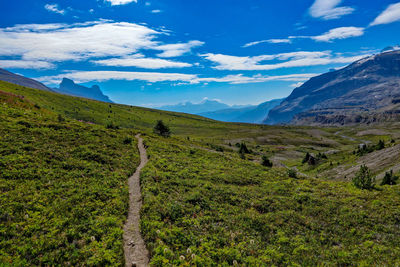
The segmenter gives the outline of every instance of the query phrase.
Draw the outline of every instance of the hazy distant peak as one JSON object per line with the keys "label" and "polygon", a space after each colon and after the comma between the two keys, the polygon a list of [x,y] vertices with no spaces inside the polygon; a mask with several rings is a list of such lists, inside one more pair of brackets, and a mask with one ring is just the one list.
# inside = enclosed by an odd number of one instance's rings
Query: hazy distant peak
{"label": "hazy distant peak", "polygon": [[196,104],[189,101],[183,103],[179,103],[174,105],[168,105],[160,107],[159,109],[164,110],[171,111],[188,113],[193,114],[197,114],[205,112],[210,112],[227,108],[231,107],[230,106],[221,102],[217,100],[204,99],[202,102]]}
{"label": "hazy distant peak", "polygon": [[104,95],[99,86],[98,85],[94,85],[90,88],[77,84],[72,80],[68,78],[63,78],[58,88],[53,89],[57,92],[64,94],[81,97],[97,100],[105,102],[112,102],[109,98],[108,96]]}

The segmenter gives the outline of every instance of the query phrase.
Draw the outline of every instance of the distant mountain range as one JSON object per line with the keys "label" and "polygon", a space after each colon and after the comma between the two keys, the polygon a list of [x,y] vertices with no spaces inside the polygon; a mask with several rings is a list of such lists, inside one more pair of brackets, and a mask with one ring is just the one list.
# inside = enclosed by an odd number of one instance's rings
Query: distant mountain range
{"label": "distant mountain range", "polygon": [[291,95],[284,100],[281,104],[270,111],[267,118],[263,123],[272,124],[288,123],[302,125],[346,125],[364,123],[370,123],[388,121],[398,121],[400,118],[400,50],[392,51],[385,49],[390,51],[368,57],[355,62],[348,66],[339,70],[329,72],[313,78],[294,90]]}
{"label": "distant mountain range", "polygon": [[43,84],[37,81],[8,71],[0,68],[0,80],[8,82],[27,87],[48,91],[74,96],[87,98],[112,103],[108,96],[104,95],[99,86],[98,85],[94,85],[90,88],[79,85],[75,83],[71,80],[66,78],[63,79],[58,88],[49,88]]}
{"label": "distant mountain range", "polygon": [[0,80],[11,83],[27,87],[44,90],[47,91],[52,91],[51,89],[47,87],[43,84],[35,80],[16,74],[0,68]]}
{"label": "distant mountain range", "polygon": [[74,81],[66,78],[63,78],[62,82],[60,83],[59,88],[53,88],[53,91],[63,94],[74,96],[87,98],[101,101],[106,102],[112,103],[108,96],[104,95],[99,86],[97,85],[93,85],[93,86],[89,88],[81,85],[76,84]]}
{"label": "distant mountain range", "polygon": [[190,102],[180,103],[176,105],[163,106],[158,109],[169,111],[180,112],[198,115],[212,119],[221,121],[230,122],[259,123],[261,123],[266,117],[270,109],[280,104],[283,99],[277,99],[275,100],[268,101],[258,105],[242,105],[244,106],[237,105],[231,106],[220,102],[216,100],[205,100],[200,103],[196,104]]}
{"label": "distant mountain range", "polygon": [[262,123],[271,109],[279,105],[284,99],[274,99],[276,100],[271,100],[263,103],[259,105],[245,107],[239,108],[231,108],[219,110],[211,112],[206,112],[197,114],[199,115],[216,120],[230,122],[258,123]]}
{"label": "distant mountain range", "polygon": [[189,102],[181,103],[174,105],[168,105],[157,108],[159,109],[167,111],[181,112],[183,113],[196,114],[207,112],[216,111],[218,110],[230,108],[230,106],[226,104],[220,102],[216,100],[205,100],[200,103],[196,104]]}

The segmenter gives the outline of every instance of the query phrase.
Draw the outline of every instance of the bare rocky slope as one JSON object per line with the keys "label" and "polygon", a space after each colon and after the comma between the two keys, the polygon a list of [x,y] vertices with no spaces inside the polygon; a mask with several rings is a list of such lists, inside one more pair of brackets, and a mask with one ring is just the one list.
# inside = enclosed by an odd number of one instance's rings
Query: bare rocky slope
{"label": "bare rocky slope", "polygon": [[372,123],[388,121],[397,121],[400,117],[400,50],[382,53],[359,60],[344,68],[339,70],[323,74],[319,76],[312,78],[301,86],[295,89],[290,96],[283,101],[280,105],[270,111],[268,116],[264,123],[271,124],[279,124],[286,123],[308,125],[346,125],[362,123]]}

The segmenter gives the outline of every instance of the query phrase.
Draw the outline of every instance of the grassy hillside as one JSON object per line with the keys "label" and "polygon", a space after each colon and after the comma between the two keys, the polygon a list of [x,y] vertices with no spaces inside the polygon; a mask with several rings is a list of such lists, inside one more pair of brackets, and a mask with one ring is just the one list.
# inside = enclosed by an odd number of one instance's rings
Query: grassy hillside
{"label": "grassy hillside", "polygon": [[356,189],[351,183],[326,181],[313,178],[290,178],[284,168],[268,168],[256,163],[241,159],[236,153],[211,151],[193,145],[189,142],[173,138],[166,140],[149,135],[145,140],[149,147],[150,161],[142,177],[144,200],[142,228],[149,249],[152,255],[151,263],[155,266],[177,265],[184,266],[190,265],[207,266],[244,264],[246,266],[267,266],[356,265],[378,265],[395,266],[400,264],[399,228],[400,218],[400,201],[399,186],[385,186],[372,191]]}
{"label": "grassy hillside", "polygon": [[0,81],[0,90],[24,96],[28,99],[41,107],[63,115],[67,117],[103,125],[114,124],[118,127],[139,129],[143,131],[149,131],[154,125],[155,121],[161,118],[170,126],[175,134],[182,134],[195,135],[200,133],[204,135],[215,133],[224,134],[226,127],[232,127],[239,130],[246,127],[238,125],[234,126],[217,122],[198,116],[186,114],[162,111],[124,105],[112,104],[81,98],[52,93],[41,90],[28,88]]}
{"label": "grassy hillside", "polygon": [[[286,127],[223,123],[196,116],[93,101],[31,89],[0,82],[1,101],[0,110],[0,167],[5,170],[1,172],[0,223],[0,261],[36,265],[49,265],[61,263],[117,266],[122,264],[122,226],[128,206],[126,181],[139,162],[133,133],[141,132],[148,147],[149,161],[142,174],[143,205],[141,227],[154,266],[178,265],[225,266],[237,264],[260,265],[399,265],[400,253],[400,201],[399,186],[378,186],[372,191],[356,189],[350,181],[359,164],[369,164],[373,173],[378,175],[400,166],[399,149],[400,127],[395,124],[370,127],[334,128]],[[152,133],[152,128],[160,118],[172,128],[172,138],[158,137]],[[373,148],[382,139],[386,147],[361,154],[355,152],[361,143]],[[302,161],[307,152],[315,156],[319,153],[326,155],[312,165]],[[262,156],[267,156],[275,165],[271,168],[261,166]],[[242,156],[237,153],[243,141],[250,152]],[[288,177],[289,168],[298,174],[296,178]]]}
{"label": "grassy hillside", "polygon": [[19,97],[8,93],[0,92],[0,248],[0,265],[7,264],[14,266],[68,264],[73,266],[80,265],[119,265],[123,264],[122,227],[125,220],[128,206],[128,188],[126,182],[128,176],[135,170],[139,160],[134,136],[131,130],[109,130],[104,127],[71,120],[64,121],[55,114]]}

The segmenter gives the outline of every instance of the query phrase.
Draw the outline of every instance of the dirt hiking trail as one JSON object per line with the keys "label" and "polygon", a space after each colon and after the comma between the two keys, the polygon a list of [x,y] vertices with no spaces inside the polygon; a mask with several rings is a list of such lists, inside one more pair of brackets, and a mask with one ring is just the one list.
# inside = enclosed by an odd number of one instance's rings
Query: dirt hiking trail
{"label": "dirt hiking trail", "polygon": [[124,251],[126,266],[133,267],[138,267],[149,266],[149,255],[140,231],[140,212],[142,204],[142,198],[140,184],[140,174],[142,169],[148,161],[146,150],[143,144],[143,140],[138,133],[135,137],[138,139],[138,147],[140,154],[140,164],[133,175],[128,179],[129,191],[129,208],[128,217],[124,227],[124,232],[123,236],[124,244]]}

